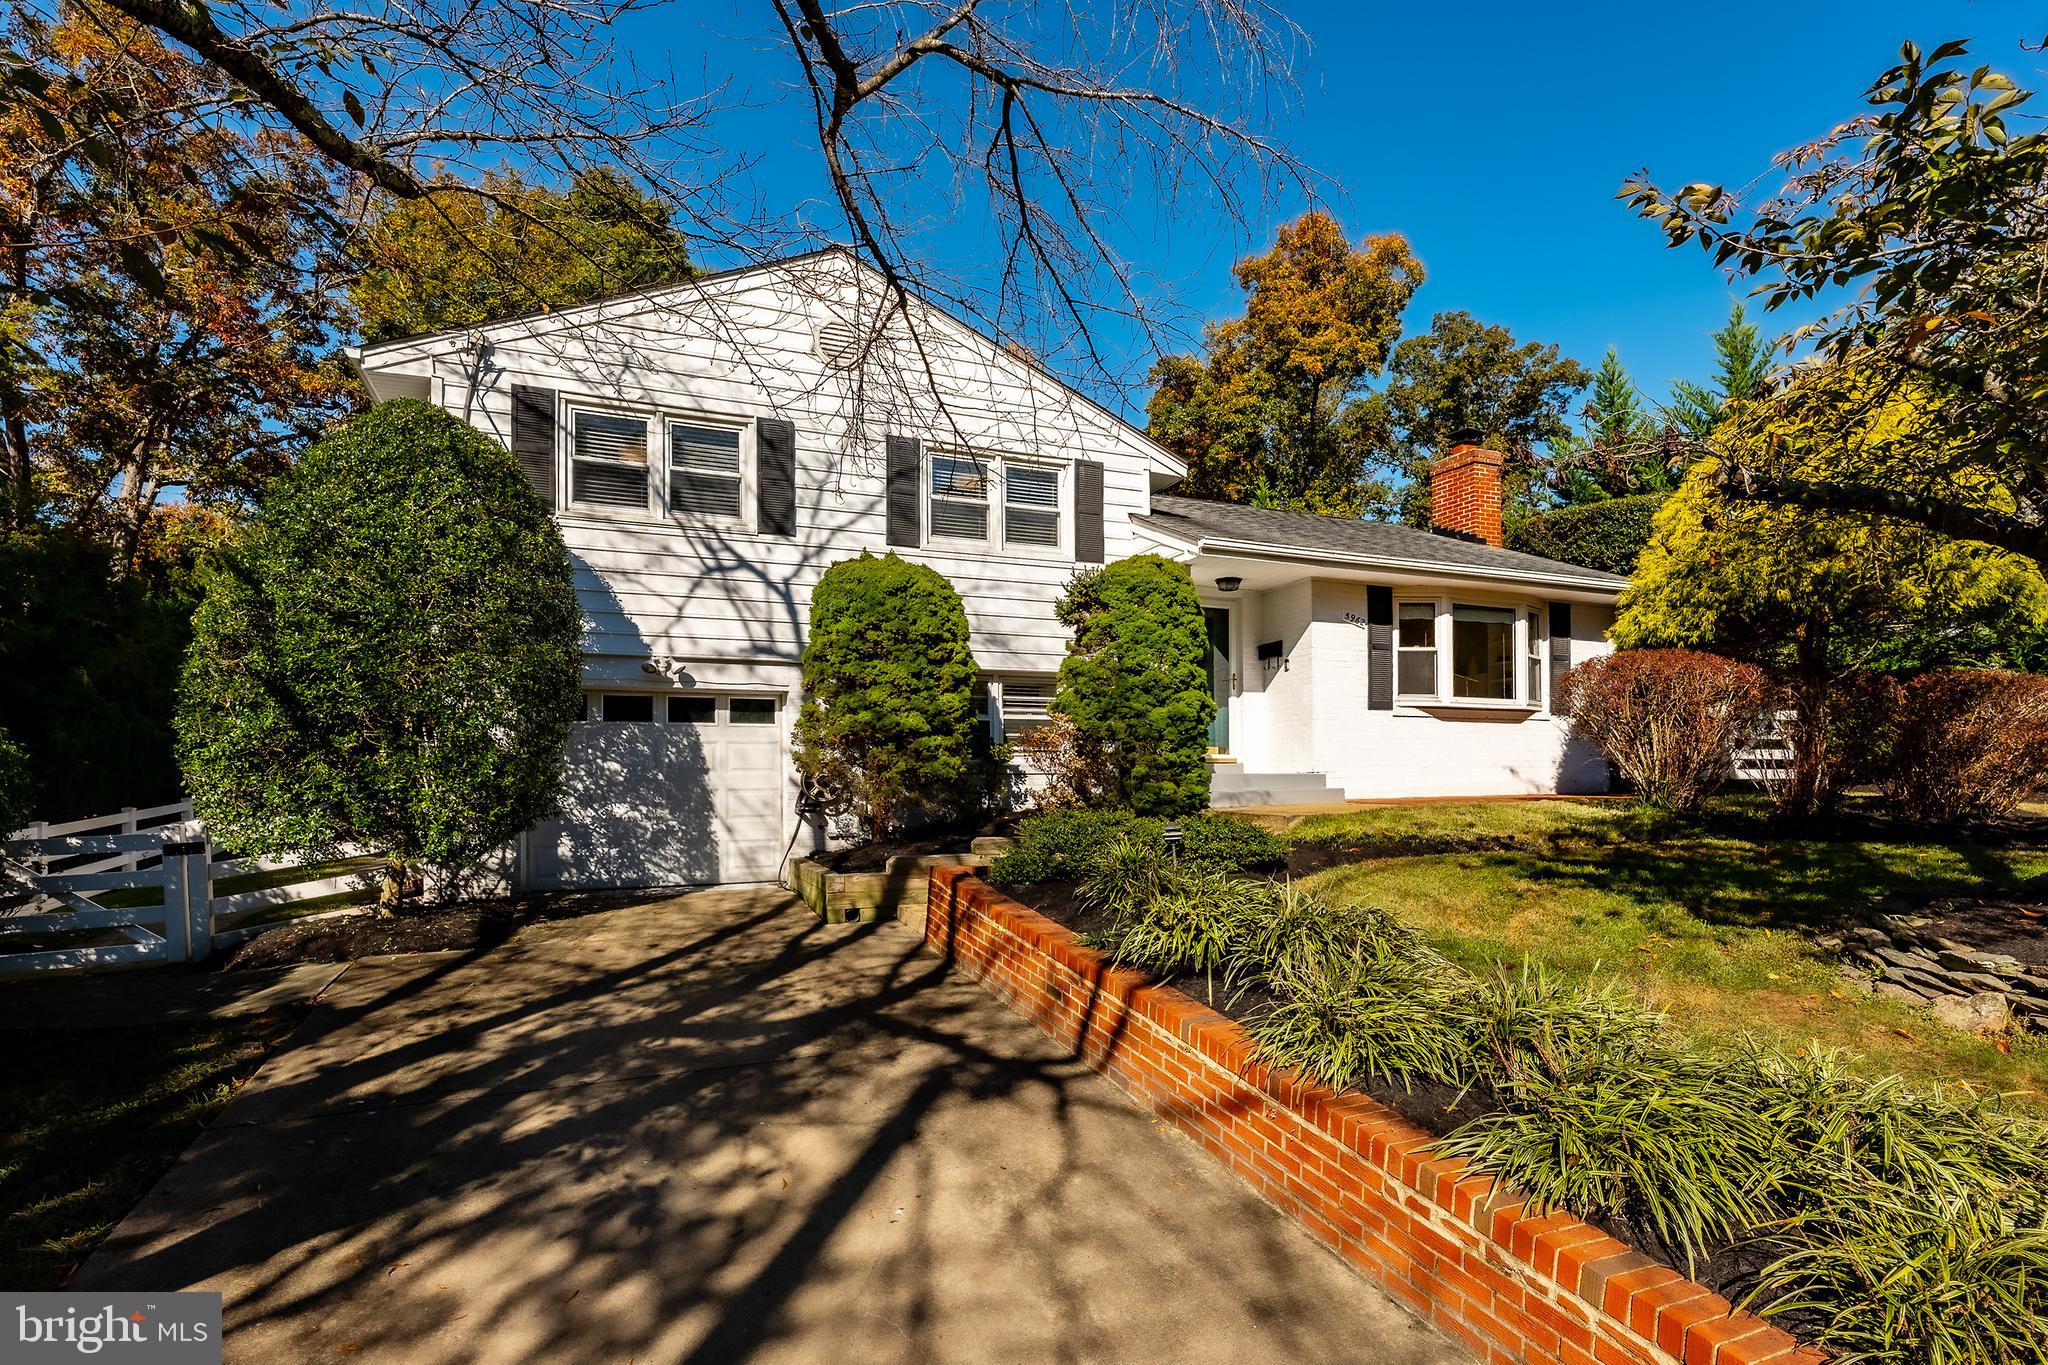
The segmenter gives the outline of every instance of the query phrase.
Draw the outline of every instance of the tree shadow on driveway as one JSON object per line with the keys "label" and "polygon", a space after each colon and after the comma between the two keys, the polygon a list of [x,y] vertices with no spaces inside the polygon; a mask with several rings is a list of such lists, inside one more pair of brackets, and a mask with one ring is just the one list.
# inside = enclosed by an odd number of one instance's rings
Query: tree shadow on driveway
{"label": "tree shadow on driveway", "polygon": [[223,1291],[230,1359],[445,1361],[1177,1361],[1220,1353],[1246,1360],[1431,1362],[1465,1360],[1180,1137],[1159,1130],[1112,1087],[896,927],[827,928],[776,892],[707,892],[535,927],[489,954],[423,967],[360,965],[79,1274],[77,1287]]}

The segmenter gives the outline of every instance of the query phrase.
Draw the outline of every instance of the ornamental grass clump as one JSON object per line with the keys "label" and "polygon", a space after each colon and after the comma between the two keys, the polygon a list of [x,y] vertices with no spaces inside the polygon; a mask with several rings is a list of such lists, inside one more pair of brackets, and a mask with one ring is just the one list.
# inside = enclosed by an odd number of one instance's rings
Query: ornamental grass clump
{"label": "ornamental grass clump", "polygon": [[1081,899],[1112,915],[1110,927],[1094,939],[1094,944],[1108,951],[1116,965],[1138,965],[1168,976],[1185,974],[1202,976],[1213,1003],[1219,973],[1227,986],[1239,980],[1246,960],[1242,945],[1255,924],[1269,912],[1274,889],[1269,884],[1233,878],[1212,871],[1175,868],[1158,861],[1150,849],[1126,837],[1111,846],[1100,870],[1080,888]]}
{"label": "ornamental grass clump", "polygon": [[1441,1147],[1512,1183],[1540,1204],[1595,1218],[1626,1219],[1643,1226],[1692,1264],[1771,1215],[1784,1168],[1783,1141],[1741,1088],[1716,1063],[1670,1045],[1660,1016],[1612,986],[1574,987],[1527,967],[1518,975],[1504,973],[1463,998],[1459,1030],[1468,1043],[1476,1077],[1491,1086],[1501,1108],[1472,1121],[1445,1139]]}
{"label": "ornamental grass clump", "polygon": [[1352,953],[1283,955],[1267,981],[1279,1001],[1250,1024],[1249,1030],[1264,1059],[1292,1068],[1333,1089],[1342,1090],[1373,1080],[1410,1085],[1421,1079],[1457,1084],[1468,1074],[1469,1048],[1455,1021],[1455,999],[1463,983],[1439,961],[1398,952],[1388,940],[1366,940]]}
{"label": "ornamental grass clump", "polygon": [[1791,1057],[1756,1049],[1738,1064],[1760,1114],[1783,1137],[1789,1165],[1778,1203],[1788,1214],[1761,1230],[1753,1248],[1768,1256],[1749,1301],[1770,1315],[1796,1314],[1812,1323],[1805,1334],[1846,1361],[2016,1362],[2048,1359],[2048,1125],[2004,1110],[1994,1098],[1955,1090],[1910,1091],[1898,1077],[1868,1077],[1855,1071],[1845,1053],[1816,1049]]}

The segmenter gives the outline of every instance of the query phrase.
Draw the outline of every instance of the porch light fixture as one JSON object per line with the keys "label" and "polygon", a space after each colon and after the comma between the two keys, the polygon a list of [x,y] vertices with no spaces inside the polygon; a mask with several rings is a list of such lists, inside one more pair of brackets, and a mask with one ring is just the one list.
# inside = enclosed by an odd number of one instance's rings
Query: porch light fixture
{"label": "porch light fixture", "polygon": [[1242,584],[1242,578],[1237,576],[1224,576],[1216,579],[1216,587],[1223,593],[1233,593],[1239,590]]}

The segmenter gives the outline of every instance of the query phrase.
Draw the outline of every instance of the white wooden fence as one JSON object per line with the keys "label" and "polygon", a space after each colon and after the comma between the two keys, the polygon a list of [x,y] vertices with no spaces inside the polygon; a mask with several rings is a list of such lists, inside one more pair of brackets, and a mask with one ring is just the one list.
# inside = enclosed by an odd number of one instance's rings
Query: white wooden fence
{"label": "white wooden fence", "polygon": [[367,902],[369,871],[363,857],[310,864],[279,858],[220,858],[194,820],[188,802],[77,821],[33,824],[8,837],[0,849],[0,978],[73,970],[202,960],[213,951],[284,922],[360,912],[361,905],[347,903],[316,911],[293,911],[295,905],[325,897]]}

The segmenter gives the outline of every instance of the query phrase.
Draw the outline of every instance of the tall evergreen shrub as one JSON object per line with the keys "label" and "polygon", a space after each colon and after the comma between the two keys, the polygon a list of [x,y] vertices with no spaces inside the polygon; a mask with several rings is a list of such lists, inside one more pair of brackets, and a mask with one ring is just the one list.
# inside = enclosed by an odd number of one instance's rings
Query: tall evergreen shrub
{"label": "tall evergreen shrub", "polygon": [[1052,710],[1071,719],[1090,770],[1102,773],[1103,789],[1091,794],[1097,802],[1125,806],[1143,815],[1178,816],[1208,806],[1207,731],[1216,709],[1204,660],[1207,641],[1202,608],[1187,567],[1148,553],[1077,575],[1058,605],[1059,619],[1074,632],[1070,652],[1062,665]]}
{"label": "tall evergreen shrub", "polygon": [[979,718],[972,694],[977,674],[965,609],[951,584],[933,569],[889,554],[879,558],[865,554],[828,567],[813,594],[808,637],[802,660],[805,697],[796,722],[797,763],[831,814],[851,821],[867,837],[887,838],[917,819],[947,819],[971,809],[980,793],[983,763],[975,742]]}
{"label": "tall evergreen shrub", "polygon": [[343,845],[365,845],[384,856],[381,910],[390,910],[418,869],[461,872],[552,811],[559,792],[564,745],[579,708],[581,620],[567,553],[551,517],[506,448],[423,402],[406,400],[381,404],[316,442],[273,484],[247,534],[213,575],[197,613],[178,711],[179,753],[197,812],[225,844],[253,851],[327,856]]}

